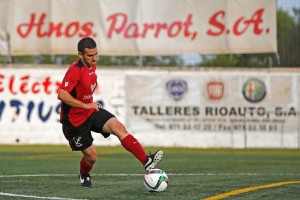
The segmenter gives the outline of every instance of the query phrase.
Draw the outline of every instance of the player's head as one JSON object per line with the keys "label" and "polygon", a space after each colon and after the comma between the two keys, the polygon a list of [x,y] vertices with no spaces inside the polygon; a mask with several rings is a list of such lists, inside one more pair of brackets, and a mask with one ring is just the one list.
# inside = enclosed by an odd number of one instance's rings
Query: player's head
{"label": "player's head", "polygon": [[85,52],[85,48],[91,49],[95,49],[97,46],[95,41],[93,41],[95,40],[89,37],[84,37],[86,38],[82,38],[78,43],[78,47],[77,45],[78,52],[82,53],[83,55]]}
{"label": "player's head", "polygon": [[89,37],[85,37],[87,38],[82,38],[78,43],[78,54],[83,63],[89,68],[96,64],[97,54],[98,54],[96,42],[91,38]]}

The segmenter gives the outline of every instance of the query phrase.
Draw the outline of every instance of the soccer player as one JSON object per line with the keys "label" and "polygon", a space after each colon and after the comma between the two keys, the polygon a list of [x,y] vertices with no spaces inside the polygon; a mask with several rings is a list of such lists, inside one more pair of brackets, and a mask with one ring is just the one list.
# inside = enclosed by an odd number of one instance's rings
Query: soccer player
{"label": "soccer player", "polygon": [[79,59],[72,63],[68,69],[63,79],[61,86],[58,91],[58,98],[61,102],[60,122],[62,123],[62,130],[66,139],[68,140],[70,146],[73,151],[81,151],[83,155],[82,159],[80,161],[80,170],[79,175],[81,186],[86,187],[92,187],[90,173],[97,159],[96,147],[93,144],[93,138],[90,131],[102,134],[106,138],[112,134],[118,137],[123,147],[134,155],[142,164],[146,170],[154,168],[161,160],[163,156],[163,151],[160,150],[155,153],[148,156],[146,155],[145,151],[137,139],[127,131],[124,125],[110,112],[100,107],[99,103],[93,101],[93,94],[97,86],[96,61],[98,52],[96,43],[91,37],[82,38],[78,43],[78,53]]}

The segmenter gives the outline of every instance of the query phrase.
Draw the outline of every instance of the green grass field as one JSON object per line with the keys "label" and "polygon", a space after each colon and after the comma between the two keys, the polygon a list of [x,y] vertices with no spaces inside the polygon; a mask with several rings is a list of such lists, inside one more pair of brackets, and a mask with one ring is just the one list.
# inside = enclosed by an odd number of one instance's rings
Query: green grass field
{"label": "green grass field", "polygon": [[[90,199],[135,199],[142,200],[146,199],[153,200],[167,199],[174,200],[181,199],[185,200],[216,199],[266,199],[270,200],[279,199],[300,199],[300,150],[271,150],[251,149],[243,150],[219,149],[160,148],[164,151],[164,159],[158,166],[169,175],[169,185],[166,191],[159,193],[150,193],[144,188],[143,181],[144,169],[135,158],[121,147],[97,147],[98,160],[93,169],[92,174],[93,188],[81,188],[77,174],[79,169],[80,152],[71,152],[68,146],[58,146],[44,145],[28,146],[18,145],[14,146],[2,145],[0,149],[0,199],[52,199],[67,200]],[[146,147],[146,150],[154,151],[159,148]]]}

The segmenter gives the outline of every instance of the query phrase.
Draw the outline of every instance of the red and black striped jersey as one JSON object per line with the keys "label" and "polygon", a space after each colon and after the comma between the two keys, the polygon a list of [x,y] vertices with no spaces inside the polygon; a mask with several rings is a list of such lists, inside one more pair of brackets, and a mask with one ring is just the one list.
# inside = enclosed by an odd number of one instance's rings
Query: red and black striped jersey
{"label": "red and black striped jersey", "polygon": [[[93,94],[97,86],[97,76],[95,71],[97,66],[95,64],[90,70],[84,65],[80,59],[71,64],[64,77],[60,88],[65,90],[71,94],[74,98],[85,103],[89,103],[93,102]],[[89,109],[91,110],[76,107],[72,107],[62,102],[61,105],[60,121],[67,124],[71,124],[76,127],[80,125],[87,120],[90,115],[94,112],[94,109]]]}

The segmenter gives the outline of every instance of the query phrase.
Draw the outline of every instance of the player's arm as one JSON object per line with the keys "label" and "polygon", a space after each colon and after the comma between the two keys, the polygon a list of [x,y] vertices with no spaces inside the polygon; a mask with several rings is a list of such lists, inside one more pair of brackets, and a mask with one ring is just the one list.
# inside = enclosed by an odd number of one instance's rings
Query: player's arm
{"label": "player's arm", "polygon": [[94,109],[99,110],[99,103],[96,102],[88,103],[87,104],[80,101],[71,96],[66,90],[60,88],[58,91],[58,95],[57,98],[66,104],[73,107],[77,107],[87,109]]}

